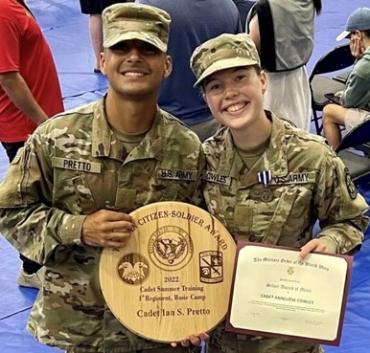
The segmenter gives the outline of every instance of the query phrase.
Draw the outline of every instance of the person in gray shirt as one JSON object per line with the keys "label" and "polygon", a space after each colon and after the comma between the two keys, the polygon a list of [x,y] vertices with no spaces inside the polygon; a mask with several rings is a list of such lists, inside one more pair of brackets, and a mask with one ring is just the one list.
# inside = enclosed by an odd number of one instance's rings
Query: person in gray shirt
{"label": "person in gray shirt", "polygon": [[359,8],[352,13],[348,18],[345,31],[336,38],[341,41],[344,38],[349,38],[351,53],[357,60],[351,73],[347,80],[345,89],[341,92],[335,93],[340,99],[340,104],[329,104],[324,107],[323,114],[323,131],[328,143],[335,149],[339,146],[341,139],[340,125],[344,125],[348,131],[370,118],[370,8]]}

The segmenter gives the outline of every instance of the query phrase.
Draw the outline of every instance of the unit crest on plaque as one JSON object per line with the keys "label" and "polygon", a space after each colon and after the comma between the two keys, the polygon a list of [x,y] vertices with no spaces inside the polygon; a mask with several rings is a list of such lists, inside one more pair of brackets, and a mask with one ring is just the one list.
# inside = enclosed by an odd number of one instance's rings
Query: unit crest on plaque
{"label": "unit crest on plaque", "polygon": [[193,253],[193,243],[188,233],[182,228],[175,226],[164,226],[157,229],[150,237],[148,248],[148,252],[151,259],[157,267],[170,271],[179,270],[188,264],[192,257]]}
{"label": "unit crest on plaque", "polygon": [[125,283],[133,285],[141,284],[148,276],[149,272],[149,264],[147,260],[141,255],[136,253],[132,253],[124,256],[122,258],[119,262],[117,268],[119,276]]}
{"label": "unit crest on plaque", "polygon": [[200,277],[200,281],[204,283],[218,283],[223,281],[223,257],[222,252],[216,251],[205,251],[199,253],[199,261]]}

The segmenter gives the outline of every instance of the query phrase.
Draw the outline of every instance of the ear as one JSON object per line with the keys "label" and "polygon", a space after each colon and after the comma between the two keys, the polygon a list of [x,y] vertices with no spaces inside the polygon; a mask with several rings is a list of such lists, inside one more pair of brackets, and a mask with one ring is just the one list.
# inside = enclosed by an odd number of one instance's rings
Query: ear
{"label": "ear", "polygon": [[262,87],[263,94],[264,93],[267,89],[268,84],[268,80],[266,72],[263,70],[262,69],[259,76]]}
{"label": "ear", "polygon": [[360,33],[358,35],[360,40],[363,41],[365,36],[365,33],[361,31],[357,31]]}
{"label": "ear", "polygon": [[100,54],[100,69],[103,74],[106,75],[105,65],[106,61],[105,54],[106,53],[102,52]]}
{"label": "ear", "polygon": [[166,55],[165,61],[164,66],[165,64],[164,71],[164,76],[162,77],[166,78],[169,77],[172,71],[172,59],[170,55]]}
{"label": "ear", "polygon": [[207,97],[202,87],[201,89],[201,94],[203,99],[208,106],[208,104]]}

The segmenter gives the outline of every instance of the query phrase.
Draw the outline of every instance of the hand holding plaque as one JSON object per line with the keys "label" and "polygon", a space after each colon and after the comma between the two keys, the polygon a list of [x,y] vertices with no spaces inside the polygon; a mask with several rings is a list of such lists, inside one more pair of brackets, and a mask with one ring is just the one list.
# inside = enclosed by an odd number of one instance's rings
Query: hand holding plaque
{"label": "hand holding plaque", "polygon": [[207,212],[195,206],[179,202],[161,202],[145,206],[131,213],[136,222],[137,227],[126,245],[119,249],[103,249],[100,265],[100,282],[104,297],[110,309],[120,322],[134,333],[152,340],[164,342],[177,342],[190,335],[208,331],[215,327],[225,316],[227,312],[236,247],[233,239],[221,223]]}

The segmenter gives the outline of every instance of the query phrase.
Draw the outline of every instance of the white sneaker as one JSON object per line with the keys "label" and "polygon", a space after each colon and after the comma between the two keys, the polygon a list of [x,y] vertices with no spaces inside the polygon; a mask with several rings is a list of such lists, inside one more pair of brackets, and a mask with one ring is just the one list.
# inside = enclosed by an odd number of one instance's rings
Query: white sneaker
{"label": "white sneaker", "polygon": [[17,282],[19,286],[33,288],[39,289],[43,286],[42,285],[44,274],[44,268],[39,269],[36,273],[28,274],[22,269],[20,271]]}

